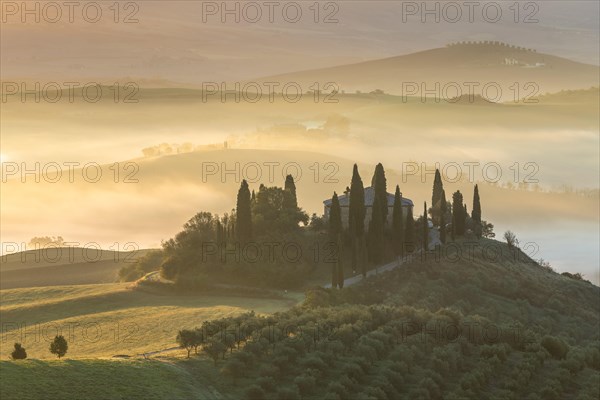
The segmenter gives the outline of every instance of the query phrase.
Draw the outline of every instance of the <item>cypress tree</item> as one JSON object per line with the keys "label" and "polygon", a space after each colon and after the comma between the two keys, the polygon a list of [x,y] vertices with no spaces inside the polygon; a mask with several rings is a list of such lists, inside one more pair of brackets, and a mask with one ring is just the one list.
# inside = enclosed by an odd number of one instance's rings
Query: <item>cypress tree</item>
{"label": "cypress tree", "polygon": [[369,262],[368,255],[367,243],[366,242],[365,235],[364,235],[359,238],[359,259],[361,270],[363,277],[367,277],[367,266]]}
{"label": "cypress tree", "polygon": [[221,245],[224,241],[222,226],[221,222],[217,219],[215,223],[215,228],[217,245]]}
{"label": "cypress tree", "polygon": [[388,213],[387,194],[387,183],[384,169],[383,165],[380,163],[376,166],[371,185],[374,190],[374,195],[373,212],[375,212],[375,202],[379,199],[379,212],[381,213],[382,217],[383,224],[385,225],[387,218]]}
{"label": "cypress tree", "polygon": [[423,251],[427,251],[428,249],[428,233],[429,231],[428,226],[427,209],[427,205],[425,201],[424,203],[423,226],[423,241],[422,243],[423,247]]}
{"label": "cypress tree", "polygon": [[471,216],[473,220],[477,223],[481,224],[481,211],[480,198],[478,189],[478,185],[476,184],[474,188],[474,190],[473,203]]}
{"label": "cypress tree", "polygon": [[456,191],[453,195],[453,199],[452,208],[453,211],[452,215],[453,221],[452,220],[453,228],[453,239],[455,239],[455,236],[461,236],[464,234],[465,224],[465,210],[463,204],[463,197],[460,191]]}
{"label": "cypress tree", "polygon": [[241,244],[245,244],[252,240],[251,201],[251,197],[248,185],[245,179],[243,180],[239,189],[237,197],[236,213],[237,219],[237,239]]}
{"label": "cypress tree", "polygon": [[[352,242],[352,266],[353,270],[357,270],[359,264],[363,264],[361,253],[363,250],[362,240],[364,233],[365,206],[364,189],[363,183],[358,171],[358,166],[354,164],[350,190],[349,207],[349,229]],[[364,275],[366,275],[365,265],[361,265]]]}
{"label": "cypress tree", "polygon": [[415,228],[414,226],[415,224],[413,216],[412,207],[409,206],[406,220],[405,235],[404,234],[405,239],[405,243],[406,249],[410,252],[414,251]]}
{"label": "cypress tree", "polygon": [[342,228],[341,209],[338,197],[335,191],[332,199],[330,211],[329,216],[329,232],[331,240],[337,240],[337,236],[342,233]]}
{"label": "cypress tree", "polygon": [[402,208],[402,195],[400,191],[398,184],[395,191],[393,211],[392,221],[393,241],[393,245],[396,256],[404,256],[403,248],[404,250],[404,218]]}
{"label": "cypress tree", "polygon": [[283,206],[289,209],[296,210],[298,207],[296,189],[295,183],[292,175],[287,175],[285,180],[284,189],[285,193]]}
{"label": "cypress tree", "polygon": [[368,249],[369,259],[375,264],[381,263],[384,249],[384,224],[382,219],[383,217],[381,211],[382,206],[380,197],[376,197],[374,201],[373,208],[369,225],[368,240]]}
{"label": "cypress tree", "polygon": [[340,276],[342,281],[341,285],[343,286],[343,274],[341,260],[341,238],[342,228],[341,209],[338,197],[335,191],[332,199],[329,217],[329,234],[331,243],[335,243],[337,245],[336,260],[332,267],[332,287],[334,288],[340,284]]}
{"label": "cypress tree", "polygon": [[433,185],[432,198],[432,222],[434,226],[439,226],[442,212],[442,203],[443,185],[439,169],[436,169],[434,181]]}
{"label": "cypress tree", "polygon": [[354,164],[350,190],[349,209],[349,226],[352,233],[358,237],[364,235],[364,221],[366,212],[365,207],[364,188],[363,183],[358,171],[357,165]]}
{"label": "cypress tree", "polygon": [[446,220],[447,204],[446,199],[445,192],[443,189],[442,193],[442,197],[440,221],[440,240],[442,244],[446,244]]}
{"label": "cypress tree", "polygon": [[344,285],[344,275],[343,271],[342,252],[342,245],[341,232],[338,236],[337,243],[337,262],[336,266],[337,272],[337,284],[340,289],[342,289]]}

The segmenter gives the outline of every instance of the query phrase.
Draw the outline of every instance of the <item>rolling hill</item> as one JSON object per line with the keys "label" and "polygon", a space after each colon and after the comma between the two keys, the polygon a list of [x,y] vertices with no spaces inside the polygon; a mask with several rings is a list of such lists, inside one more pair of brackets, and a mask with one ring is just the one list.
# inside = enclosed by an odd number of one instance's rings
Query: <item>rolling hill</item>
{"label": "rolling hill", "polygon": [[138,258],[143,256],[148,250],[138,250],[127,252],[122,252],[92,248],[62,247],[49,247],[44,249],[32,250],[5,255],[0,258],[0,289],[8,289],[25,287],[87,284],[116,282],[118,278],[118,271],[124,266],[134,262]]}
{"label": "rolling hill", "polygon": [[[598,86],[600,67],[573,61],[564,58],[507,45],[487,43],[456,44],[400,56],[340,66],[270,76],[256,80],[260,82],[296,82],[305,89],[319,82],[321,88],[328,82],[334,82],[340,90],[369,92],[379,89],[395,95],[410,94],[411,89],[402,85],[411,82],[416,82],[419,86],[423,83],[428,90],[434,89],[437,82],[441,87],[450,83],[458,83],[463,91],[469,91],[466,82],[478,83],[479,87],[474,93],[496,99],[496,94],[486,94],[480,90],[486,84],[497,84],[501,89],[501,99],[506,100],[515,99],[510,87],[516,82],[521,86],[520,98],[528,95],[523,91],[524,85],[530,82],[536,84],[540,91],[531,89],[529,95],[559,91],[565,89],[587,89],[593,86]],[[425,95],[424,90],[418,89],[417,96]],[[438,96],[442,96],[442,91],[437,89]]]}
{"label": "rolling hill", "polygon": [[78,359],[83,358],[106,357],[125,354],[134,357],[146,353],[174,347],[174,339],[179,329],[194,324],[198,321],[236,315],[253,310],[259,314],[276,312],[288,308],[297,302],[291,298],[253,298],[227,291],[222,295],[187,295],[127,289],[127,284],[114,284],[106,284],[4,289],[0,292],[0,311],[5,328],[3,334],[4,339],[0,351],[3,355],[7,354],[15,341],[20,342],[26,347],[30,359],[51,359],[55,357],[48,351],[48,343],[58,329],[69,341],[69,358]]}
{"label": "rolling hill", "polygon": [[[25,347],[33,360],[0,362],[2,397],[11,399],[11,393],[45,393],[45,399],[85,396],[90,399],[135,398],[177,399],[198,398],[234,399],[279,398],[310,399],[314,398],[507,399],[595,399],[599,394],[600,354],[598,346],[599,288],[583,281],[563,276],[535,263],[522,252],[495,241],[481,240],[476,244],[460,240],[425,258],[418,257],[394,270],[379,274],[343,290],[310,289],[303,304],[287,309],[294,303],[286,300],[170,295],[157,295],[127,290],[118,285],[3,290],[3,321],[36,321],[45,326],[74,326],[75,334],[65,360],[50,360],[45,341],[30,333]],[[241,345],[218,355],[214,362],[202,351],[187,360],[183,349],[142,358],[135,353],[176,346],[174,340],[177,329],[198,327],[208,320],[230,333],[240,326],[251,328]],[[101,341],[79,333],[82,326],[102,327]],[[131,324],[141,329],[133,335],[133,343],[117,343],[129,338]],[[114,326],[123,326],[121,340],[115,340]],[[204,341],[206,346],[225,337],[217,334]],[[19,331],[6,331],[5,336],[11,344]],[[130,355],[131,359],[107,358],[116,354]],[[17,379],[22,374],[38,378],[30,380]],[[253,308],[258,314],[241,314]]]}

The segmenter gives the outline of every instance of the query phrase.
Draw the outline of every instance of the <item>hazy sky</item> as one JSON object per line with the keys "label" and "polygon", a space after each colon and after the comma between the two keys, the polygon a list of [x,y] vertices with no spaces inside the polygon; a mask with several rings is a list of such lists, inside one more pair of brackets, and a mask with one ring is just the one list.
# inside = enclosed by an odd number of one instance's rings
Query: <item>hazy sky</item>
{"label": "hazy sky", "polygon": [[[498,40],[593,64],[599,64],[599,3],[595,1],[543,1],[518,3],[514,1],[478,2],[471,8],[463,2],[424,2],[378,1],[321,1],[316,8],[313,1],[277,2],[269,13],[268,2],[219,2],[147,1],[119,2],[118,13],[112,2],[103,2],[102,14],[95,23],[91,23],[97,14],[93,6],[84,9],[85,2],[72,10],[73,23],[69,22],[69,9],[62,7],[61,16],[55,23],[56,11],[41,4],[37,24],[34,15],[22,15],[22,9],[8,9],[4,1],[1,46],[2,78],[17,77],[48,79],[107,79],[129,77],[199,84],[204,81],[245,79],[292,71],[393,56],[443,46],[449,42],[467,40]],[[227,15],[225,8],[235,11]]]}

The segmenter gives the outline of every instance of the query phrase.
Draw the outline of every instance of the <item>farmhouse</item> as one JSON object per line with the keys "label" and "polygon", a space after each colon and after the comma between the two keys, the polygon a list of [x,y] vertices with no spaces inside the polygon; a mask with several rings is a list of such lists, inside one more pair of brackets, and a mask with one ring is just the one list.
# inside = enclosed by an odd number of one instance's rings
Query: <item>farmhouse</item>
{"label": "farmhouse", "polygon": [[[350,201],[349,191],[347,191],[342,195],[338,196],[341,210],[342,223],[345,228],[348,228],[349,210],[349,199]],[[373,187],[368,187],[364,189],[366,213],[365,222],[365,227],[368,227],[368,223],[370,222],[375,192]],[[387,199],[388,209],[387,222],[388,226],[391,226],[392,222],[394,199],[394,195],[387,192]],[[412,212],[413,203],[410,199],[402,197],[402,204],[403,216],[405,219],[410,209]],[[329,199],[324,201],[324,216],[328,221],[331,204],[331,199]]]}

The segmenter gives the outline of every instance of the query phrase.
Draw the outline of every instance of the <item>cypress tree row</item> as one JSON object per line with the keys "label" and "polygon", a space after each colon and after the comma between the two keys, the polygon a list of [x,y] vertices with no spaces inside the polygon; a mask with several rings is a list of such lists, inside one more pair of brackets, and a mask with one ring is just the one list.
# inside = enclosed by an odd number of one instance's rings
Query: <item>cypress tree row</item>
{"label": "cypress tree row", "polygon": [[364,188],[362,180],[359,174],[357,165],[354,164],[350,190],[349,207],[349,227],[352,244],[352,269],[357,270],[360,266],[364,277],[366,274],[366,266],[364,260],[363,250],[365,246],[364,243],[364,221],[366,212],[365,207]]}
{"label": "cypress tree row", "polygon": [[239,189],[237,197],[236,213],[237,221],[236,223],[237,227],[236,233],[237,239],[241,244],[245,244],[252,240],[252,230],[251,207],[251,197],[248,185],[245,179],[243,180]]}
{"label": "cypress tree row", "polygon": [[402,195],[400,191],[398,184],[395,191],[393,211],[392,220],[393,244],[395,254],[402,257],[404,254],[404,218],[402,208]]}
{"label": "cypress tree row", "polygon": [[473,203],[471,216],[473,220],[477,223],[481,224],[481,211],[480,198],[478,189],[478,185],[476,184],[474,188],[474,190]]}
{"label": "cypress tree row", "polygon": [[332,267],[332,288],[338,287],[343,288],[343,269],[341,257],[342,252],[341,243],[342,224],[341,213],[341,209],[336,191],[334,193],[331,205],[329,219],[329,233],[331,242],[336,244],[337,248],[336,257],[336,261]]}
{"label": "cypress tree row", "polygon": [[444,190],[440,172],[436,168],[434,181],[433,185],[432,198],[432,222],[434,226],[439,226],[442,213],[443,202],[442,201],[442,195]]}

